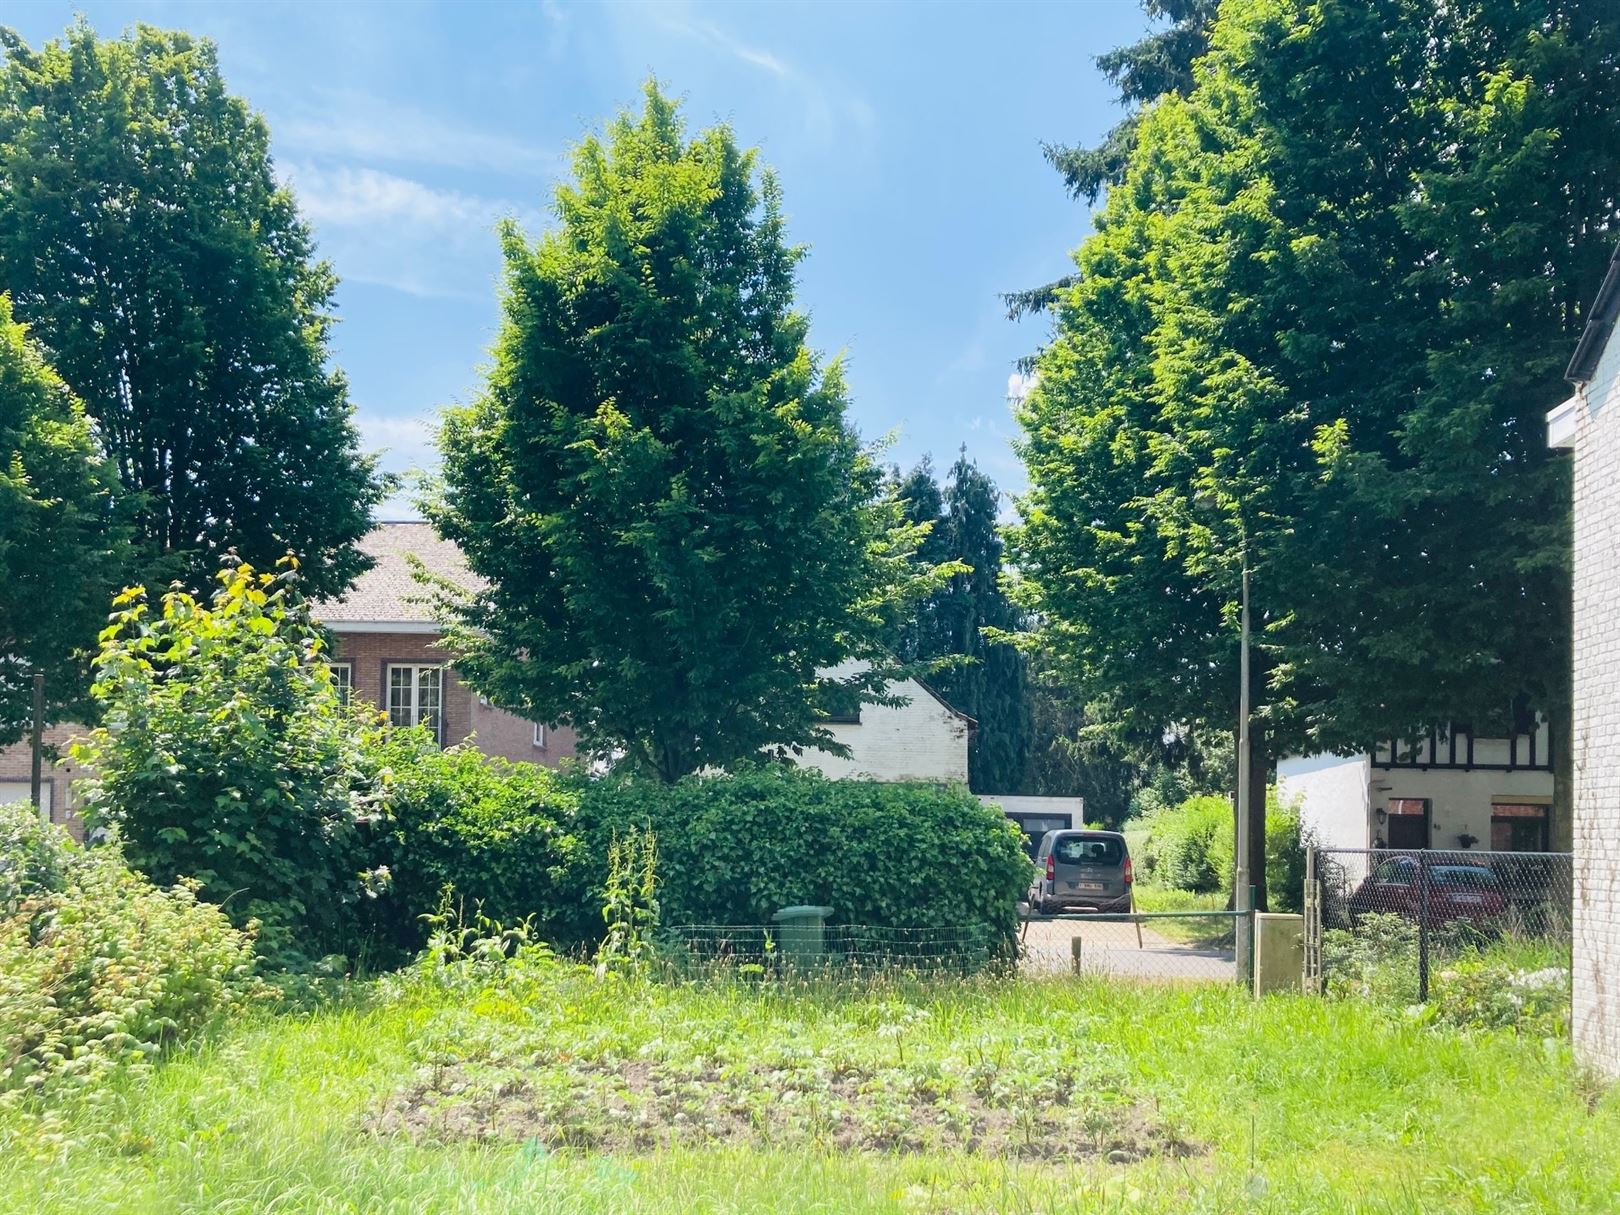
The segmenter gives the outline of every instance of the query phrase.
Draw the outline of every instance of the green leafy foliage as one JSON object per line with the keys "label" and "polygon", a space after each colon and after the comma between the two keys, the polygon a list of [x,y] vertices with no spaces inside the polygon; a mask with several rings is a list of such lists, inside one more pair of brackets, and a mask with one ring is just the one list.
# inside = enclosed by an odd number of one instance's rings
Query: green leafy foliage
{"label": "green leafy foliage", "polygon": [[[1611,167],[1620,151],[1620,46],[1613,5],[1235,0],[1221,5],[1189,94],[1166,96],[1143,112],[1124,174],[1077,257],[1078,280],[1061,294],[1055,338],[1038,359],[1039,381],[1019,411],[1031,484],[1008,544],[1024,575],[1017,585],[1065,676],[1091,700],[1113,703],[1145,731],[1178,722],[1224,730],[1236,718],[1240,570],[1251,569],[1256,621],[1254,772],[1263,774],[1277,754],[1361,749],[1376,738],[1412,734],[1438,720],[1498,720],[1521,691],[1550,710],[1567,701],[1569,468],[1544,442],[1544,413],[1567,393],[1560,371],[1606,263],[1620,209]],[[1260,865],[1259,806],[1248,855]]]}
{"label": "green leafy foliage", "polygon": [[105,615],[105,603],[117,588],[123,533],[112,508],[114,471],[102,457],[81,404],[74,399],[13,315],[10,297],[0,293],[0,622],[0,746],[20,740],[32,716],[32,675],[45,674],[48,714],[52,720],[87,716],[88,656]]}
{"label": "green leafy foliage", "polygon": [[1417,998],[1418,964],[1418,926],[1415,921],[1388,912],[1362,915],[1352,927],[1329,929],[1323,933],[1324,984],[1328,994],[1400,1007],[1412,1004]]}
{"label": "green leafy foliage", "polygon": [[658,851],[656,834],[648,828],[632,827],[621,837],[615,832],[609,844],[604,892],[603,917],[607,930],[595,954],[596,971],[600,976],[612,972],[637,972],[643,970],[655,954],[655,937],[661,921],[661,908],[658,898]]}
{"label": "green leafy foliage", "polygon": [[785,906],[807,904],[833,906],[835,922],[883,926],[979,928],[999,954],[1011,951],[1017,928],[1017,904],[1032,874],[1016,828],[997,810],[983,806],[964,789],[861,781],[830,781],[816,773],[780,766],[755,766],[724,776],[693,776],[672,785],[612,778],[585,787],[580,808],[596,853],[604,856],[613,834],[640,825],[655,831],[659,842],[660,906],[665,924],[768,925],[772,913]]}
{"label": "green leafy foliage", "polygon": [[234,922],[262,921],[261,940],[270,955],[343,953],[354,947],[354,904],[362,895],[362,852],[357,820],[371,811],[355,721],[341,703],[291,565],[273,576],[243,564],[220,571],[218,589],[208,605],[177,589],[153,606],[139,589],[120,594],[112,621],[102,634],[94,688],[105,722],[74,753],[97,777],[85,784],[87,823],[115,828],[133,865],[162,885],[191,878],[202,897],[224,906]]}
{"label": "green leafy foliage", "polygon": [[487,386],[474,403],[447,411],[440,435],[444,477],[425,510],[485,585],[473,594],[444,587],[460,673],[481,692],[538,720],[573,724],[586,748],[613,753],[664,780],[787,748],[843,749],[823,723],[826,712],[877,700],[901,668],[884,644],[905,600],[928,589],[931,574],[907,560],[918,539],[848,421],[841,365],[820,362],[807,347],[808,321],[791,306],[800,249],[787,243],[778,184],[723,126],[688,139],[676,105],[650,83],[641,115],[626,114],[575,149],[572,179],[556,191],[557,227],[532,245],[512,224],[504,228],[504,317]]}
{"label": "green leafy foliage", "polygon": [[65,1087],[95,1088],[113,1072],[147,1065],[169,1045],[191,1038],[215,1021],[270,993],[256,980],[253,934],[234,928],[220,910],[198,899],[190,882],[160,889],[126,867],[116,846],[83,851],[59,828],[43,824],[32,806],[0,805],[0,898],[0,1101],[8,1094],[50,1095]]}
{"label": "green leafy foliage", "polygon": [[1571,956],[1568,947],[1547,941],[1505,936],[1495,943],[1469,947],[1434,969],[1430,994],[1435,1020],[1464,1028],[1506,1028],[1534,1037],[1563,1038],[1568,1035],[1571,1014],[1570,981]]}
{"label": "green leafy foliage", "polygon": [[1145,875],[1151,880],[1173,888],[1193,892],[1213,892],[1229,886],[1232,868],[1232,812],[1230,800],[1215,796],[1199,796],[1158,810],[1143,820],[1147,832],[1143,860]]}
{"label": "green leafy foliage", "polygon": [[931,527],[916,555],[926,568],[959,562],[958,571],[916,605],[915,614],[901,631],[897,652],[903,659],[943,663],[929,678],[930,684],[952,705],[978,722],[969,750],[969,786],[978,793],[1024,793],[1034,733],[1028,660],[1013,644],[986,631],[1018,632],[1024,619],[1002,588],[1003,546],[997,524],[1001,496],[994,483],[964,452],[952,466],[942,486],[936,484],[931,463],[925,459],[898,485],[908,520]]}
{"label": "green leafy foliage", "polygon": [[176,579],[201,596],[227,550],[266,568],[289,550],[302,558],[307,586],[317,593],[339,592],[365,565],[356,545],[385,489],[370,457],[362,455],[343,376],[328,366],[335,275],[315,257],[312,235],[270,162],[270,134],[262,118],[226,89],[212,42],[143,25],[108,40],[78,22],[61,39],[32,50],[13,32],[0,29],[0,283],[72,392],[84,402],[111,457],[136,528],[135,580],[161,587]]}
{"label": "green leafy foliage", "polygon": [[576,939],[580,933],[582,891],[588,883],[590,858],[575,823],[579,797],[575,784],[540,766],[489,757],[468,746],[440,750],[425,730],[383,728],[368,736],[365,755],[386,807],[386,815],[374,823],[367,854],[374,868],[385,868],[390,877],[376,899],[365,904],[365,913],[384,955],[413,954],[426,946],[430,920],[446,888],[489,920],[510,924],[526,922],[535,935]]}
{"label": "green leafy foliage", "polygon": [[[1172,805],[1154,804],[1139,822],[1145,834],[1140,855],[1145,878],[1154,883],[1186,892],[1205,893],[1230,890],[1234,867],[1233,815],[1230,798],[1202,794]],[[1274,788],[1268,791],[1266,829],[1266,883],[1269,906],[1274,910],[1297,912],[1302,908],[1306,848],[1298,806],[1281,804]]]}

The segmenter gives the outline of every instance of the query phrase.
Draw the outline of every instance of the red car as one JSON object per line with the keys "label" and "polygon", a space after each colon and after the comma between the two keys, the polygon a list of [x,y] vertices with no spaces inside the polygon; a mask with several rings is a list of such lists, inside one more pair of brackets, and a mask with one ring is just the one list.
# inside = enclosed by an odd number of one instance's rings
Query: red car
{"label": "red car", "polygon": [[[1460,919],[1481,920],[1500,915],[1508,909],[1508,898],[1497,875],[1484,864],[1431,863],[1428,868],[1428,922],[1432,925]],[[1415,857],[1401,856],[1382,862],[1351,896],[1348,909],[1353,918],[1376,913],[1396,914],[1418,920],[1424,907],[1420,865]]]}

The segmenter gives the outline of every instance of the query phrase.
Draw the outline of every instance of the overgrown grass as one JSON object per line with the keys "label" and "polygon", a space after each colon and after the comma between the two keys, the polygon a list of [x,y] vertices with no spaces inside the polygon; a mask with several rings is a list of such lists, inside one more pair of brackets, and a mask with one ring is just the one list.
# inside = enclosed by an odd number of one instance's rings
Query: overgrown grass
{"label": "overgrown grass", "polygon": [[[929,1212],[1593,1212],[1614,1210],[1620,1175],[1620,1100],[1583,1082],[1565,1046],[1491,1031],[1464,1034],[1356,1003],[1280,997],[1256,1003],[1229,987],[1163,989],[1074,980],[661,985],[546,964],[486,969],[477,981],[394,980],[356,989],[345,1003],[302,1017],[259,1016],[155,1070],[46,1113],[0,1112],[0,1210],[23,1212]],[[904,1113],[974,1092],[1025,1104],[1028,1133],[1052,1136],[1059,1160],[1022,1152],[1019,1127],[989,1148],[939,1148],[939,1127],[906,1127]],[[840,1149],[834,1125],[805,1113],[818,1092],[895,1128],[889,1151]],[[759,1114],[711,1118],[717,1094]],[[1101,1151],[1091,1150],[1139,1133],[1144,1153]],[[579,1147],[567,1147],[557,1119],[572,1118]],[[639,1132],[670,1146],[633,1147]],[[621,1100],[643,1082],[646,1102]]]}
{"label": "overgrown grass", "polygon": [[[1135,908],[1140,912],[1206,912],[1227,910],[1228,896],[1219,892],[1193,892],[1147,882],[1137,882],[1134,887]],[[1234,929],[1229,918],[1199,918],[1191,917],[1184,919],[1154,919],[1149,925],[1153,931],[1171,940],[1208,948],[1231,947]]]}

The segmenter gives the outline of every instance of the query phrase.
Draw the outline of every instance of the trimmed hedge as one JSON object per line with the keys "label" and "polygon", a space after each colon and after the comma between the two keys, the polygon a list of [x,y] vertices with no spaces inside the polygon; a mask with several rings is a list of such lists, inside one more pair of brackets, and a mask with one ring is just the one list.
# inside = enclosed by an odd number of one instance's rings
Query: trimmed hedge
{"label": "trimmed hedge", "polygon": [[366,748],[384,792],[386,815],[376,826],[371,858],[389,870],[389,881],[368,910],[382,953],[414,953],[426,945],[427,927],[422,917],[436,911],[446,885],[469,909],[476,903],[491,918],[510,925],[532,916],[538,936],[573,943],[589,932],[600,934],[600,914],[593,921],[583,905],[588,886],[598,875],[575,822],[579,803],[578,782],[537,765],[508,762],[465,746],[440,750],[424,730],[384,730]]}
{"label": "trimmed hedge", "polygon": [[622,778],[593,781],[582,788],[581,811],[593,856],[605,856],[611,835],[635,825],[650,827],[658,837],[662,924],[769,924],[772,912],[795,903],[833,906],[832,922],[893,927],[961,927],[978,934],[997,955],[1010,955],[1016,946],[1017,904],[1032,876],[1017,828],[999,811],[985,806],[961,787],[830,780],[815,772],[774,765],[745,768],[727,775],[689,777],[673,785]]}

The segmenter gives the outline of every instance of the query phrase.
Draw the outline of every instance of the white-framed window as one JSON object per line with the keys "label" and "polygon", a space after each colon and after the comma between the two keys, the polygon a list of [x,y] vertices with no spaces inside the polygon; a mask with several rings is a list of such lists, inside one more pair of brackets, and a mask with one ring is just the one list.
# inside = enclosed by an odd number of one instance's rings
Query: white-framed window
{"label": "white-framed window", "polygon": [[443,734],[443,704],[444,668],[440,665],[390,664],[387,669],[388,681],[388,711],[390,723],[396,726],[424,726],[440,739]]}
{"label": "white-framed window", "polygon": [[329,663],[333,684],[342,703],[346,705],[350,703],[353,693],[353,663]]}
{"label": "white-framed window", "polygon": [[543,724],[535,723],[533,729],[533,745],[538,748],[543,748],[547,745],[546,728]]}

